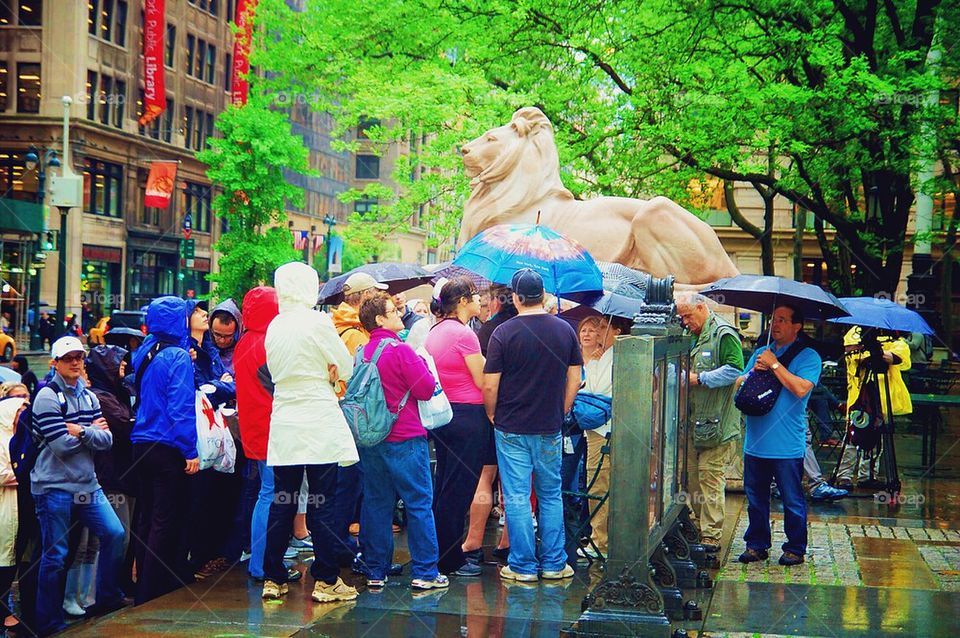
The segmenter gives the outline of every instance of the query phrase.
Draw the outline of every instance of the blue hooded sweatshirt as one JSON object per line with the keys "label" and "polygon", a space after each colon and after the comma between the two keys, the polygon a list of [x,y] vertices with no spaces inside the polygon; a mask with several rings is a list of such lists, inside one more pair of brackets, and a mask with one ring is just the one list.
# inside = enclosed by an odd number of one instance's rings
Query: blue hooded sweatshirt
{"label": "blue hooded sweatshirt", "polygon": [[189,337],[187,325],[187,302],[173,295],[154,299],[147,310],[146,323],[149,333],[144,342],[133,355],[133,370],[138,371],[147,353],[158,342],[170,345],[158,353],[146,369],[142,377],[138,409],[131,437],[131,443],[158,443],[173,447],[187,460],[198,458],[197,445],[194,378],[193,363],[186,349]]}

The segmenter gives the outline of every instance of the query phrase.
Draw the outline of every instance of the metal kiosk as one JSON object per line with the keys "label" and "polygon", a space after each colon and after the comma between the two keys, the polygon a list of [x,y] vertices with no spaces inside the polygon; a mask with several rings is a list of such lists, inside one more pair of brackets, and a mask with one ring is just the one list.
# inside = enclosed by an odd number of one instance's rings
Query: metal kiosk
{"label": "metal kiosk", "polygon": [[611,436],[611,482],[608,525],[609,552],[604,579],[583,601],[584,612],[568,634],[574,636],[671,636],[670,620],[698,620],[703,616],[695,601],[684,602],[682,590],[713,586],[704,568],[709,562],[685,502],[687,441],[687,375],[692,338],[683,334],[673,303],[673,279],[651,279],[646,289],[646,302],[641,313],[637,315],[630,335],[618,337],[614,350],[613,421]]}

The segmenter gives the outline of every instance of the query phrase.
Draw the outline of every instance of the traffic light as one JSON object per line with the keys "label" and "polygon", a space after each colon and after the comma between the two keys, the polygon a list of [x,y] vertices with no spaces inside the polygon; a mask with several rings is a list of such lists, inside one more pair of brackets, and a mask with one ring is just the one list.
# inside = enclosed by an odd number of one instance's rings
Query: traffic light
{"label": "traffic light", "polygon": [[43,243],[43,251],[51,251],[56,250],[56,237],[53,231],[46,231]]}

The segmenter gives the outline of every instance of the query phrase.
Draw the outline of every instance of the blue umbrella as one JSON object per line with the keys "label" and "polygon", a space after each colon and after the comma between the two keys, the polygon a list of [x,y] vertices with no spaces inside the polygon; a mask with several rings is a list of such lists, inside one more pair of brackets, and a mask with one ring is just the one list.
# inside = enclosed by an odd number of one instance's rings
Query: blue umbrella
{"label": "blue umbrella", "polygon": [[603,294],[582,299],[582,303],[561,313],[561,317],[576,323],[589,316],[616,316],[631,319],[640,312],[644,302],[646,288],[651,275],[630,268],[618,263],[599,261],[597,265],[602,275]]}
{"label": "blue umbrella", "polygon": [[543,279],[546,291],[559,295],[569,296],[576,293],[597,293],[602,291],[602,275],[592,257],[580,244],[545,226],[537,224],[504,224],[491,227],[472,238],[465,244],[451,265],[467,269],[492,282],[509,285],[514,273],[521,268],[529,268],[539,273]]}
{"label": "blue umbrella", "polygon": [[721,279],[702,290],[701,294],[724,305],[771,313],[777,305],[789,305],[795,307],[808,319],[823,320],[846,316],[850,314],[837,297],[817,286],[774,276],[752,275],[739,275],[734,277]]}
{"label": "blue umbrella", "polygon": [[830,322],[904,332],[914,332],[926,335],[933,335],[934,331],[923,318],[920,314],[888,299],[871,297],[848,297],[839,299],[850,313],[850,316],[831,319]]}

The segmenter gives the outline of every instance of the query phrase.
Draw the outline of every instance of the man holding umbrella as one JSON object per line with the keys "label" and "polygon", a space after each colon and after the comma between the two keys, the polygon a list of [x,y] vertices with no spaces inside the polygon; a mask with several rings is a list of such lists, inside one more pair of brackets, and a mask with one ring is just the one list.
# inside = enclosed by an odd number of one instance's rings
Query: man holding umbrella
{"label": "man holding umbrella", "polygon": [[[771,344],[758,348],[746,365],[746,375],[738,379],[738,386],[750,375],[766,371],[771,371],[783,388],[769,412],[760,416],[747,416],[744,449],[744,486],[748,502],[749,525],[744,537],[747,547],[738,560],[744,563],[766,560],[771,543],[771,529],[769,519],[771,481],[775,478],[782,495],[784,514],[784,527],[787,538],[779,564],[789,566],[803,563],[807,542],[807,513],[801,482],[807,424],[806,405],[811,392],[818,382],[823,362],[817,352],[800,341],[804,318],[800,311],[789,305],[778,305],[774,310],[771,322]],[[792,357],[788,365],[782,365],[779,359],[785,358],[789,350]]]}
{"label": "man holding umbrella", "polygon": [[725,471],[740,431],[740,415],[733,403],[734,383],[743,371],[743,355],[739,336],[735,327],[708,308],[706,298],[698,294],[684,294],[677,301],[677,312],[686,327],[698,338],[691,354],[691,369],[689,373],[691,420],[695,425],[693,435],[693,446],[695,458],[691,475],[691,491],[704,545],[708,551],[719,551],[725,511]]}

